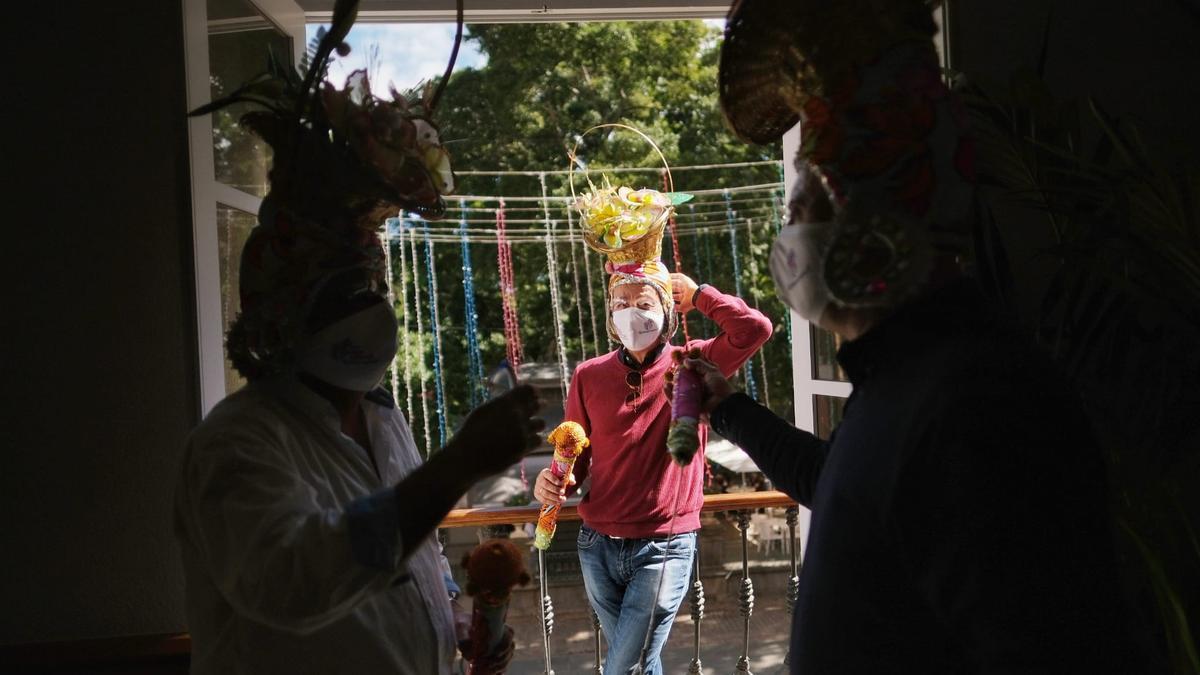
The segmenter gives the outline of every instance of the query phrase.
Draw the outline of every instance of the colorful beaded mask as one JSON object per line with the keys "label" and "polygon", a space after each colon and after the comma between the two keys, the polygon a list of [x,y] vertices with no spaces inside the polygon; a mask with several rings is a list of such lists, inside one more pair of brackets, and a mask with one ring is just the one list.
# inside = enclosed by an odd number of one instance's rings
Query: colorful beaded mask
{"label": "colorful beaded mask", "polygon": [[925,0],[869,0],[862,2],[742,0],[731,11],[721,61],[721,103],[727,119],[739,136],[757,143],[775,139],[799,120],[801,127],[801,150],[797,160],[818,175],[834,207],[835,232],[824,265],[826,281],[836,303],[853,307],[893,307],[920,290],[928,279],[935,254],[959,255],[967,249],[973,190],[973,152],[961,107],[943,82],[932,38],[935,28]]}

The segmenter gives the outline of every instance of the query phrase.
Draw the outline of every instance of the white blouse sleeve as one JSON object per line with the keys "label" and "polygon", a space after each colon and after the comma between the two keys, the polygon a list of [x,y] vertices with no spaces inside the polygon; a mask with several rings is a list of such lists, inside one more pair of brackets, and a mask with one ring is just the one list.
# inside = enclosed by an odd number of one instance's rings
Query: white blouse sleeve
{"label": "white blouse sleeve", "polygon": [[223,432],[190,444],[181,497],[183,534],[195,548],[224,598],[242,614],[275,628],[302,633],[312,632],[344,616],[370,595],[387,588],[406,572],[406,554],[399,534],[393,490],[388,489],[337,510],[321,507],[314,490],[267,440],[236,432]]}

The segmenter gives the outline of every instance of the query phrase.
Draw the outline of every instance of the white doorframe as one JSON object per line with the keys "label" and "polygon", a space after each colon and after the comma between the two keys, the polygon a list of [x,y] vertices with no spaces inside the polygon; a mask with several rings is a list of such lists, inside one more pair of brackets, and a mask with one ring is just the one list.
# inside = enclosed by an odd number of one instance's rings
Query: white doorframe
{"label": "white doorframe", "polygon": [[[852,387],[849,383],[816,379],[814,375],[812,334],[809,322],[792,310],[792,366],[794,389],[794,412],[797,427],[815,433],[815,396],[828,396],[846,398],[850,395]],[[798,179],[795,162],[800,146],[800,126],[798,123],[783,136],[785,194],[789,199]]]}
{"label": "white doorframe", "polygon": [[[217,233],[218,203],[256,214],[262,199],[218,182],[215,177],[211,116],[189,118],[189,150],[191,165],[193,248],[195,280],[198,357],[197,367],[202,417],[226,395],[224,372],[225,363]],[[189,110],[211,101],[208,37],[210,30],[207,14],[206,0],[183,0],[185,61],[187,84],[187,105]],[[293,0],[247,0],[266,18],[292,39],[294,63],[298,61],[305,48],[304,11]]]}

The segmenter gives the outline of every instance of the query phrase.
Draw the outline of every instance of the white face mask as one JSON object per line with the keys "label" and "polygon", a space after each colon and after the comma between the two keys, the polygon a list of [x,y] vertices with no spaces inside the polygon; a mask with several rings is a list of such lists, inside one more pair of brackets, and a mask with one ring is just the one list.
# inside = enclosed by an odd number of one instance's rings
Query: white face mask
{"label": "white face mask", "polygon": [[658,340],[662,333],[663,319],[663,310],[644,310],[639,308],[632,307],[614,311],[612,314],[613,324],[620,340],[627,350],[638,351],[652,347]]}
{"label": "white face mask", "polygon": [[380,302],[335,322],[303,340],[298,349],[298,364],[301,370],[333,386],[356,392],[368,392],[377,386],[396,354],[398,325],[392,308],[387,302]]}
{"label": "white face mask", "polygon": [[825,280],[824,259],[834,232],[834,224],[830,222],[789,224],[781,230],[772,248],[769,264],[777,293],[782,301],[805,319],[817,325],[833,298]]}

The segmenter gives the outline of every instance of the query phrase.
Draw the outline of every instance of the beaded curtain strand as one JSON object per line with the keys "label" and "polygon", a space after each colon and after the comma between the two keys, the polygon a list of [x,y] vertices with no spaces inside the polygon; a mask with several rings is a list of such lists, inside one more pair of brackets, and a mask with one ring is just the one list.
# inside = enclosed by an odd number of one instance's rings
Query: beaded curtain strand
{"label": "beaded curtain strand", "polygon": [[[741,276],[741,264],[738,246],[736,218],[736,214],[732,207],[731,198],[729,193],[726,189],[725,194],[727,223],[731,248],[731,254],[734,270],[735,293],[739,297],[743,297],[743,290]],[[744,375],[747,393],[754,399],[758,400],[758,395],[753,368],[753,356],[744,365]]]}
{"label": "beaded curtain strand", "polygon": [[571,259],[571,271],[573,280],[575,313],[577,319],[580,342],[581,361],[587,359],[586,340],[583,316],[583,309],[578,261],[574,240],[574,227],[572,209],[569,205],[565,210],[568,234],[571,239],[568,243]]}
{"label": "beaded curtain strand", "polygon": [[467,208],[464,200],[461,204],[463,217],[460,223],[462,232],[461,249],[464,298],[464,319],[468,356],[468,367],[470,379],[469,394],[470,407],[473,408],[482,403],[486,396],[482,388],[484,380],[482,356],[479,343],[478,322],[470,246],[467,236],[465,223]]}
{"label": "beaded curtain strand", "polygon": [[[497,254],[499,278],[507,356],[513,375],[516,376],[523,356],[516,305],[517,301],[511,250],[511,244],[507,241],[506,228],[505,202],[502,197],[495,212],[497,241]],[[525,459],[523,457],[520,463],[520,478],[523,492],[528,494],[529,488]]]}
{"label": "beaded curtain strand", "polygon": [[[751,282],[749,292],[755,309],[761,311],[757,287],[759,276],[758,258],[754,250],[753,221],[749,218],[745,218],[748,242],[750,275]],[[760,364],[762,381],[763,405],[770,409],[769,384],[766,349],[762,348],[756,352]]]}
{"label": "beaded curtain strand", "polygon": [[602,353],[597,325],[597,316],[595,302],[595,290],[591,263],[592,251],[583,243],[583,255],[585,267],[584,271],[586,279],[588,294],[589,314],[594,353],[598,355]]}
{"label": "beaded curtain strand", "polygon": [[421,309],[421,296],[419,282],[418,244],[415,228],[408,228],[410,238],[409,245],[411,255],[413,286],[413,306],[416,323],[416,349],[421,365],[417,376],[420,386],[420,394],[426,450],[425,455],[427,459],[432,453],[432,439],[429,421],[428,394],[425,382],[424,363],[424,330]]}
{"label": "beaded curtain strand", "polygon": [[506,228],[505,203],[501,198],[496,214],[497,250],[500,290],[502,306],[507,359],[514,373],[518,371],[523,355],[517,312],[517,302],[512,259],[511,244],[507,241]]}
{"label": "beaded curtain strand", "polygon": [[413,420],[413,398],[411,364],[412,360],[410,341],[409,325],[410,321],[407,285],[408,269],[408,262],[403,228],[404,224],[401,219],[395,240],[398,248],[397,255],[400,265],[399,277],[400,285],[401,323],[401,353],[403,358],[402,375],[405,391],[405,410],[406,420],[410,425]]}
{"label": "beaded curtain strand", "polygon": [[428,281],[427,288],[429,296],[429,310],[431,326],[433,351],[432,356],[434,381],[436,397],[436,407],[440,447],[445,447],[447,440],[446,420],[448,412],[446,407],[444,377],[441,356],[442,352],[437,279],[434,252],[434,243],[430,241],[428,223],[422,225],[425,242],[425,251],[426,269]]}
{"label": "beaded curtain strand", "polygon": [[[773,193],[772,208],[775,225],[775,231],[778,236],[784,224],[784,215],[785,196],[783,187],[784,175],[783,166],[781,163],[778,168],[778,174],[781,187],[780,187]],[[789,347],[793,345],[793,320],[792,311],[785,306],[787,335]],[[769,248],[767,254],[770,255]]]}
{"label": "beaded curtain strand", "polygon": [[[700,232],[692,232],[691,237],[693,244],[693,250],[697,252],[697,272],[701,277],[698,281],[706,283],[712,283],[712,277],[706,273],[703,263],[705,259],[700,255],[703,251],[701,245],[700,236]],[[699,323],[700,331],[699,331],[701,339],[706,339],[710,337],[707,325],[707,317],[701,317]]]}
{"label": "beaded curtain strand", "polygon": [[[712,255],[709,237],[698,230],[692,230],[696,241],[695,246],[700,255],[699,270],[706,282],[711,283],[715,282],[712,261]],[[703,330],[703,335],[706,339],[714,336],[716,331],[713,322],[706,316],[701,323]],[[689,215],[694,218],[695,208],[694,204],[689,204]]]}
{"label": "beaded curtain strand", "polygon": [[[668,220],[668,222],[675,273],[683,273],[682,261],[677,230],[677,224],[673,210]],[[680,323],[682,324],[684,345],[688,344],[691,340],[688,327],[687,315],[682,315]],[[668,172],[665,169],[662,173],[663,190],[668,191],[672,188]]]}
{"label": "beaded curtain strand", "polygon": [[[386,289],[387,301],[394,314],[396,309],[396,296],[394,291],[393,274],[393,262],[391,248],[391,240],[388,236],[388,227],[394,223],[398,223],[398,219],[389,218],[385,221],[380,240],[384,253]],[[390,382],[393,401],[396,406],[400,407],[399,382],[399,370],[401,357],[401,352],[397,349],[394,355],[390,369]]]}
{"label": "beaded curtain strand", "polygon": [[549,277],[548,282],[551,294],[552,310],[552,318],[554,325],[560,372],[560,387],[562,391],[562,400],[566,402],[568,393],[567,384],[569,377],[559,295],[557,258],[553,236],[555,224],[550,215],[545,174],[538,174],[543,199],[542,203],[546,230],[545,240]]}

